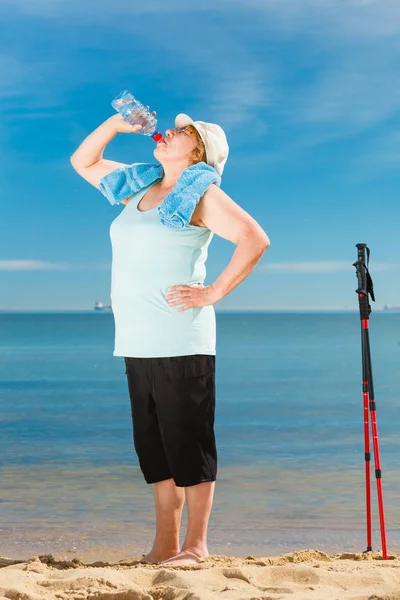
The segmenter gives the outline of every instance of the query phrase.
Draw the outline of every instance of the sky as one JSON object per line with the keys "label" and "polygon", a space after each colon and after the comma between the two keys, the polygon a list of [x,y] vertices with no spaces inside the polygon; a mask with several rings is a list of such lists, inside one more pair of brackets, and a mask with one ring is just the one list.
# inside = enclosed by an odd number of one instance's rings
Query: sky
{"label": "sky", "polygon": [[[173,126],[175,115],[182,112],[196,119],[220,124],[226,132],[230,150],[220,187],[261,225],[272,242],[251,274],[240,285],[216,304],[215,310],[358,310],[357,279],[353,263],[357,258],[356,243],[365,242],[371,249],[370,270],[376,293],[372,309],[381,310],[385,304],[400,305],[400,256],[398,247],[400,212],[398,193],[400,153],[400,88],[398,84],[400,3],[396,0],[204,0],[200,3],[177,0],[116,1],[38,0],[2,0],[0,26],[0,197],[1,207],[0,254],[0,310],[91,310],[96,301],[110,304],[111,250],[109,227],[124,206],[111,206],[105,197],[72,169],[70,157],[87,135],[115,112],[110,101],[125,88],[156,112],[160,131]],[[142,135],[120,134],[106,147],[103,157],[125,163],[154,162],[154,141]],[[208,251],[206,286],[212,284],[227,266],[236,246],[215,234]]]}

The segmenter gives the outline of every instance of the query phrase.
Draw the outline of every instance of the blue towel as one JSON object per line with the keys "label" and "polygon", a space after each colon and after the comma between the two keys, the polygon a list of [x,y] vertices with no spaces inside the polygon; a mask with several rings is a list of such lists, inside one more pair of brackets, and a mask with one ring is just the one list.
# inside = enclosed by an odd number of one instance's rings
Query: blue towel
{"label": "blue towel", "polygon": [[[220,187],[221,177],[214,168],[204,162],[199,162],[185,169],[179,177],[175,186],[157,209],[162,224],[173,229],[182,229],[188,225],[197,203],[209,186],[213,183]],[[100,190],[112,205],[118,204],[124,199],[139,191],[157,180],[161,180],[164,175],[164,170],[161,164],[139,163],[133,163],[116,169],[103,177],[99,184]]]}

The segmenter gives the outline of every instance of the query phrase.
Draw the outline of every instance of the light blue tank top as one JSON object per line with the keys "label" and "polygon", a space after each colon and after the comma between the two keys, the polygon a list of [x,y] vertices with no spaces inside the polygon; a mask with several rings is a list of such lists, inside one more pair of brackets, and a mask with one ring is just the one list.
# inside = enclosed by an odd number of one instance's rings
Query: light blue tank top
{"label": "light blue tank top", "polygon": [[165,357],[198,354],[216,354],[216,328],[215,311],[212,305],[190,308],[181,312],[176,311],[181,305],[170,306],[164,296],[172,293],[167,288],[176,285],[191,285],[204,284],[206,273],[205,263],[208,255],[208,247],[214,234],[209,229],[190,225],[178,230],[169,228],[160,222],[157,207],[143,212],[136,208],[141,199],[155,182],[133,195],[126,206],[110,225],[110,235],[112,247],[111,302],[115,325],[115,343],[113,355],[127,357]]}

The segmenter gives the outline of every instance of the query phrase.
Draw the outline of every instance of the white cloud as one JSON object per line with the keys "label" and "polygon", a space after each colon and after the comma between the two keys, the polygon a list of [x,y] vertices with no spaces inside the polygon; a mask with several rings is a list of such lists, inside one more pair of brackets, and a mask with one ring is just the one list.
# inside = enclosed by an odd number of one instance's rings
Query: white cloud
{"label": "white cloud", "polygon": [[[233,147],[237,148],[246,140],[238,130],[243,125],[260,135],[266,132],[267,124],[277,116],[287,121],[286,126],[301,126],[302,134],[296,131],[281,151],[286,157],[340,138],[350,137],[396,116],[400,110],[400,87],[396,86],[400,47],[397,24],[400,17],[400,3],[396,0],[237,0],[204,1],[201,5],[175,0],[168,2],[149,0],[134,7],[126,0],[116,3],[98,2],[95,10],[84,10],[78,2],[63,0],[8,0],[7,10],[54,22],[55,28],[63,24],[62,41],[54,56],[24,58],[14,56],[12,47],[0,60],[1,85],[7,96],[28,91],[29,105],[41,116],[61,108],[71,87],[71,71],[74,88],[101,82],[114,70],[116,77],[128,66],[133,39],[142,65],[149,61],[150,70],[160,60],[165,93],[170,94],[169,86],[178,86],[177,97],[187,88],[191,90],[190,110],[208,120],[212,118],[226,129]],[[95,57],[97,51],[103,52],[104,30],[111,40],[119,38],[120,58],[117,66],[111,53],[104,52],[102,73],[94,68],[94,58],[79,59],[79,50],[85,35],[85,44]],[[66,112],[56,116],[68,121],[72,140],[83,136],[74,116]],[[18,120],[27,114],[19,99]],[[291,53],[292,43],[297,40],[299,51]],[[146,17],[152,26],[147,30],[142,26]],[[70,35],[64,24],[75,23]],[[162,31],[163,35],[153,36],[154,29]]]}
{"label": "white cloud", "polygon": [[400,6],[398,0],[300,0],[236,0],[205,0],[201,3],[188,3],[183,0],[149,0],[135,5],[133,10],[131,0],[121,0],[117,3],[101,2],[92,3],[94,10],[84,10],[82,3],[72,0],[3,0],[3,6],[7,5],[15,10],[49,19],[71,16],[78,22],[98,23],[108,19],[112,15],[119,16],[161,14],[164,19],[166,14],[194,15],[204,13],[211,14],[223,14],[225,21],[230,14],[235,13],[244,20],[246,16],[255,16],[259,20],[263,15],[274,28],[289,35],[301,30],[317,35],[324,36],[328,33],[332,35],[370,38],[398,36],[398,19],[400,15]]}
{"label": "white cloud", "polygon": [[[231,27],[229,10],[226,16],[226,27],[221,27],[203,16],[196,19],[190,12],[197,13],[197,7],[191,11],[187,5],[177,19],[175,13],[170,21],[164,14],[162,25],[165,29],[166,34],[141,41],[142,47],[151,46],[151,52],[156,56],[163,56],[167,68],[164,87],[171,86],[171,95],[179,94],[190,89],[189,109],[195,114],[200,114],[202,119],[220,123],[230,134],[230,141],[236,136],[240,144],[240,136],[237,132],[238,127],[244,125],[248,128],[250,124],[259,134],[265,132],[265,122],[259,119],[260,111],[266,107],[270,100],[270,93],[275,75],[272,67],[265,61],[263,56],[256,56],[247,48],[247,31],[243,37],[237,37],[234,20]],[[121,23],[121,35],[131,35],[132,24],[127,22],[125,31]],[[210,9],[220,10],[214,5],[210,5]],[[193,40],[201,40],[200,44]],[[172,83],[168,81],[170,74]]]}
{"label": "white cloud", "polygon": [[79,263],[57,262],[29,259],[14,259],[10,260],[0,260],[0,271],[45,271],[54,270],[52,271],[85,269],[89,270],[93,269],[98,270],[109,270],[111,267],[110,263]]}
{"label": "white cloud", "polygon": [[[108,72],[110,78],[130,69],[132,64],[131,52],[137,52],[142,68],[148,62],[150,72],[159,66],[164,73],[163,87],[168,94],[168,86],[176,84],[172,93],[178,93],[192,89],[192,105],[196,113],[209,113],[226,128],[233,129],[257,116],[257,109],[265,106],[269,81],[269,71],[262,57],[257,58],[247,50],[246,37],[239,38],[229,25],[229,10],[226,16],[227,26],[223,27],[208,18],[208,11],[218,13],[222,10],[219,5],[208,0],[202,6],[186,4],[181,0],[163,3],[158,0],[150,0],[135,7],[132,13],[132,3],[126,0],[119,3],[98,3],[94,11],[83,10],[81,4],[64,0],[42,0],[34,3],[24,0],[8,3],[9,10],[21,13],[21,18],[30,13],[39,19],[54,20],[54,27],[63,27],[60,37],[60,44],[55,47],[55,54],[36,57],[33,50],[31,57],[20,56],[20,48],[10,48],[6,56],[0,56],[0,76],[6,96],[22,95],[18,100],[18,119],[30,116],[29,110],[38,111],[35,116],[46,115],[46,107],[50,115],[57,108],[58,119],[69,118],[64,104],[72,82],[75,89],[95,83],[104,84]],[[104,35],[108,36],[108,42],[118,44],[121,53],[116,66],[113,54],[104,52]],[[97,51],[104,54],[102,71],[95,67]],[[79,60],[79,48],[84,45],[86,49],[86,60]],[[152,23],[150,29],[142,26],[147,14]],[[64,24],[70,20],[73,25],[70,35]],[[24,106],[23,94],[28,89],[27,101]],[[155,36],[152,32],[157,29],[164,34]],[[263,123],[258,122],[258,130],[262,130]],[[27,51],[29,41],[22,49]],[[64,108],[64,114],[60,114],[59,108]],[[72,127],[73,114],[69,119]]]}
{"label": "white cloud", "polygon": [[[260,264],[257,270],[266,270],[278,273],[296,273],[319,274],[338,272],[349,272],[356,273],[355,268],[350,262],[344,261],[299,261],[295,262],[273,262]],[[26,259],[27,260],[0,260],[0,270],[7,271],[33,271],[64,270],[111,270],[111,263],[107,262],[101,263],[76,263],[56,262]],[[397,269],[399,265],[394,263],[374,262],[370,267],[372,272],[384,271]]]}
{"label": "white cloud", "polygon": [[262,134],[266,132],[266,126],[257,117],[258,109],[268,106],[268,87],[266,74],[259,69],[257,65],[252,65],[248,67],[241,67],[239,71],[232,72],[227,66],[221,65],[221,78],[215,81],[213,93],[213,105],[216,107],[213,113],[217,122],[222,122],[226,128],[231,129],[244,123],[252,123],[252,128],[256,130],[258,135]]}
{"label": "white cloud", "polygon": [[[294,135],[294,143],[285,149],[291,152],[300,152],[305,147],[319,146],[337,139],[352,137],[392,118],[396,118],[400,111],[400,89],[397,84],[400,55],[400,39],[398,35],[398,25],[400,17],[400,3],[395,0],[253,0],[229,0],[230,16],[236,8],[236,16],[245,5],[249,15],[253,13],[254,26],[251,31],[251,39],[265,40],[265,51],[260,53],[264,62],[281,76],[272,78],[274,86],[271,92],[278,115],[294,125],[302,125],[307,128],[307,135]],[[279,40],[279,51],[269,53],[268,39]],[[293,42],[297,42],[296,51],[288,56]],[[295,74],[294,87],[286,82],[286,78],[290,81]],[[274,118],[272,109],[269,118]]]}
{"label": "white cloud", "polygon": [[[298,262],[285,262],[267,263],[260,266],[260,268],[276,272],[287,273],[297,273],[320,274],[338,272],[352,272],[356,274],[355,268],[350,262],[342,261],[300,261]],[[380,271],[392,269],[399,266],[387,263],[374,263],[371,269],[374,271]]]}
{"label": "white cloud", "polygon": [[65,263],[54,263],[46,261],[38,260],[34,260],[29,259],[25,260],[0,260],[0,270],[7,271],[22,271],[45,270],[60,270],[67,269],[70,267]]}
{"label": "white cloud", "polygon": [[263,0],[224,0],[231,6],[257,11],[259,18],[265,17],[280,32],[292,36],[300,31],[312,36],[323,38],[327,41],[339,38],[344,42],[348,39],[355,40],[371,40],[398,36],[398,20],[400,16],[400,5],[398,0],[322,0]]}
{"label": "white cloud", "polygon": [[346,137],[375,125],[380,124],[399,112],[400,108],[400,88],[396,84],[397,63],[400,57],[400,52],[390,44],[390,48],[358,48],[347,55],[339,53],[335,60],[336,64],[332,69],[326,70],[317,81],[302,92],[297,109],[292,112],[299,120],[313,123],[329,123],[336,127],[341,125],[341,135]]}

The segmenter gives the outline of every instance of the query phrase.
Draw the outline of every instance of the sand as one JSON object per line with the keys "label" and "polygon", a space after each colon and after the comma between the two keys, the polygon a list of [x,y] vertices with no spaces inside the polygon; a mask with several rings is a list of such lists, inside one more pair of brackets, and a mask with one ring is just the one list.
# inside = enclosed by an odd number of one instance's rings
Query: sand
{"label": "sand", "polygon": [[400,600],[400,555],[389,554],[388,560],[382,560],[380,553],[356,554],[349,553],[330,555],[318,550],[303,550],[275,557],[210,555],[205,562],[195,565],[178,566],[148,565],[139,564],[140,558],[127,558],[116,561],[84,561],[78,557],[63,559],[52,554],[36,556],[24,561],[0,556],[0,600],[78,599],[133,600],[265,600],[280,599],[303,600]]}

